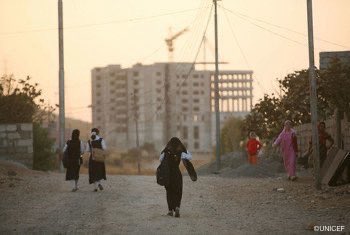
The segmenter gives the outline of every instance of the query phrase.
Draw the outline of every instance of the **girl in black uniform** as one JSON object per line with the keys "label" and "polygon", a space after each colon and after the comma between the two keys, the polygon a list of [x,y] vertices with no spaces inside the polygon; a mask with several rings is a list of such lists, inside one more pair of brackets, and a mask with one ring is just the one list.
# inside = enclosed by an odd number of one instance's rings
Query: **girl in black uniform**
{"label": "girl in black uniform", "polygon": [[102,179],[106,180],[106,176],[105,163],[103,162],[94,161],[91,152],[91,148],[96,148],[106,150],[106,146],[105,141],[97,134],[99,134],[99,130],[97,128],[93,128],[91,131],[91,140],[88,141],[88,146],[87,146],[90,153],[89,164],[89,182],[90,184],[94,184],[94,192],[98,192],[98,189],[103,190],[103,187],[101,181]]}
{"label": "girl in black uniform", "polygon": [[67,141],[66,145],[64,147],[63,152],[68,151],[67,167],[66,174],[66,181],[72,181],[73,185],[73,187],[72,191],[74,192],[78,190],[78,185],[80,166],[83,162],[81,156],[84,152],[84,147],[83,142],[79,139],[80,133],[81,132],[77,129],[76,129],[72,131],[72,133],[71,140]]}
{"label": "girl in black uniform", "polygon": [[[160,157],[160,161],[165,161],[168,165],[168,170],[169,184],[165,185],[166,191],[167,202],[169,211],[168,214],[169,216],[173,216],[175,212],[175,217],[180,217],[180,207],[182,196],[183,181],[181,172],[179,168],[180,162],[182,159],[187,169],[188,169],[186,165],[190,164],[192,171],[188,174],[192,175],[191,178],[194,182],[196,179],[196,174],[191,163],[188,161],[192,159],[191,154],[187,150],[180,140],[176,137],[173,137],[167,144],[163,151],[161,153]],[[195,179],[192,177],[194,171]]]}

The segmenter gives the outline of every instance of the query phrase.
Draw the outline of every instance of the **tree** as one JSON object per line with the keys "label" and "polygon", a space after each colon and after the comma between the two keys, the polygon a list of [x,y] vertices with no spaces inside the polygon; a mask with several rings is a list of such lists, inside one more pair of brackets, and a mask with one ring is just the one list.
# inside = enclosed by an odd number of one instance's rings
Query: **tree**
{"label": "tree", "polygon": [[13,75],[7,76],[5,75],[0,78],[0,123],[8,123],[27,122],[31,122],[33,118],[34,114],[38,107],[38,106],[34,101],[37,97],[41,95],[41,90],[37,90],[37,84],[33,85],[29,84],[30,78],[28,77],[24,80],[19,80],[17,84],[16,80],[13,77]]}
{"label": "tree", "polygon": [[40,98],[42,92],[37,83],[33,85],[29,82],[31,78],[29,76],[24,80],[16,80],[13,75],[5,75],[0,78],[0,123],[33,123],[33,148],[34,152],[33,157],[33,168],[40,170],[47,170],[52,168],[53,164],[53,151],[52,147],[55,140],[49,139],[47,131],[43,128],[40,125],[46,117],[48,113],[52,113],[54,109],[52,106],[44,104],[44,99]]}
{"label": "tree", "polygon": [[274,96],[264,95],[263,99],[260,99],[258,103],[254,107],[251,112],[247,116],[244,121],[244,124],[242,128],[242,136],[248,136],[249,131],[254,131],[261,139],[267,138],[271,138],[276,135],[280,128],[281,124],[280,123],[282,118],[283,121],[284,115],[284,111],[281,107],[281,103],[279,99]]}
{"label": "tree", "polygon": [[5,75],[0,78],[0,123],[36,122],[41,123],[46,117],[48,113],[52,113],[55,109],[51,106],[45,103],[44,99],[40,98],[42,90],[38,88],[38,82],[33,85],[30,82],[31,79],[28,75],[25,80],[21,79],[17,81],[13,75]]}
{"label": "tree", "polygon": [[33,169],[45,171],[50,170],[55,168],[55,163],[54,156],[55,154],[53,149],[54,141],[53,139],[48,138],[48,133],[47,129],[41,127],[41,125],[37,123],[33,123],[33,147],[34,151],[33,158]]}
{"label": "tree", "polygon": [[320,71],[320,76],[318,92],[321,97],[327,101],[329,105],[332,109],[337,108],[343,112],[345,112],[350,121],[350,95],[349,91],[350,87],[350,66],[341,63],[339,59],[335,58],[331,62],[328,68]]}
{"label": "tree", "polygon": [[[311,122],[310,105],[310,97],[309,74],[307,70],[301,70],[287,75],[283,80],[279,80],[280,87],[283,92],[283,96],[281,98],[280,107],[282,108],[285,115],[285,119],[291,120],[296,124],[308,123]],[[316,71],[318,87],[318,95],[317,100],[318,116],[320,120],[324,120],[331,116],[334,110],[325,97],[320,91],[323,85],[322,80],[322,76],[321,78],[317,69]]]}
{"label": "tree", "polygon": [[232,117],[226,121],[221,131],[221,149],[222,153],[234,152],[232,151],[237,150],[238,150],[240,146],[240,141],[242,140],[241,135],[241,130],[243,122],[244,121],[240,118]]}
{"label": "tree", "polygon": [[[244,120],[244,124],[242,128],[242,136],[244,136],[250,131],[254,130],[260,137],[270,139],[274,137],[281,131],[284,120],[290,120],[295,124],[300,124],[309,123],[311,118],[310,109],[310,95],[308,74],[308,70],[301,70],[287,75],[284,79],[278,80],[282,95],[278,97],[266,95],[258,102]],[[343,111],[350,117],[350,86],[350,67],[346,67],[337,60],[334,60],[328,69],[322,70],[316,70],[318,103],[318,116],[319,120],[325,120],[330,118],[333,114],[336,107]]]}

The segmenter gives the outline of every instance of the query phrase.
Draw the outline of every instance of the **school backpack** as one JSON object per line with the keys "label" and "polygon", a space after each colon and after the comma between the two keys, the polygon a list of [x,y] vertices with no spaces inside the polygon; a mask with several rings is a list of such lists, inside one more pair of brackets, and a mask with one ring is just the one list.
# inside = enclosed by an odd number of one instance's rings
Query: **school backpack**
{"label": "school backpack", "polygon": [[[78,147],[76,146],[74,146],[71,140],[68,140],[66,143],[67,147],[63,154],[62,159],[62,163],[65,169],[66,168],[67,168],[73,164],[75,164],[74,165],[78,163],[80,165],[81,165],[83,160],[82,159],[80,156],[79,159],[73,156],[76,156],[74,152],[73,151],[74,147]],[[81,143],[79,141],[79,145],[78,150],[80,154],[80,145]]]}
{"label": "school backpack", "polygon": [[158,184],[162,186],[168,186],[169,184],[169,179],[170,175],[168,161],[168,157],[166,153],[165,152],[164,157],[157,169],[156,174],[156,179]]}
{"label": "school backpack", "polygon": [[64,152],[62,158],[62,163],[64,167],[64,168],[68,168],[69,164],[69,150],[68,152],[69,146],[69,141],[67,141],[67,147]]}

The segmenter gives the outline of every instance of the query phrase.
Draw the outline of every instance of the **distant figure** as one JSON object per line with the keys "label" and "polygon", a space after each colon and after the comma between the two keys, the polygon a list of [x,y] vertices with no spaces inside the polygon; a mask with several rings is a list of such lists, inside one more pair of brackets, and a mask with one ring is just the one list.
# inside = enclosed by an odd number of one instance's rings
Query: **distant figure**
{"label": "distant figure", "polygon": [[72,192],[74,192],[78,190],[78,185],[80,166],[82,165],[83,161],[82,157],[81,156],[84,152],[84,147],[83,142],[79,139],[80,133],[81,132],[77,129],[76,129],[72,131],[71,140],[68,140],[63,150],[68,152],[67,166],[66,175],[66,181],[71,181],[73,186]]}
{"label": "distant figure", "polygon": [[288,179],[293,181],[296,180],[296,155],[298,151],[297,139],[295,130],[293,129],[292,128],[292,124],[290,120],[286,120],[284,124],[284,128],[283,130],[273,144],[273,147],[276,147],[278,144],[281,148],[281,149],[283,157],[285,169],[288,175]]}
{"label": "distant figure", "polygon": [[107,149],[104,139],[99,136],[99,131],[96,127],[91,130],[91,138],[88,142],[87,148],[90,153],[89,162],[89,182],[90,184],[94,184],[94,192],[98,192],[98,189],[103,190],[103,187],[101,181],[102,179],[106,180],[106,175],[105,164],[104,162],[96,161],[94,160],[92,152],[92,148],[95,148],[105,150]]}
{"label": "distant figure", "polygon": [[168,207],[168,211],[167,215],[173,216],[175,212],[175,217],[180,217],[180,207],[182,196],[183,181],[181,172],[179,168],[180,161],[182,160],[192,180],[195,181],[197,180],[197,176],[192,164],[190,161],[192,158],[191,154],[177,137],[172,137],[164,149],[161,153],[160,158],[161,164],[167,164],[167,172],[162,174],[167,174],[168,182],[165,186],[166,190],[166,194]]}
{"label": "distant figure", "polygon": [[[326,131],[326,126],[325,122],[320,122],[318,125],[319,143],[320,164],[320,167],[322,167],[324,162],[327,157],[327,153],[330,148],[334,145],[334,141],[330,134],[329,135]],[[309,143],[309,153],[312,153],[312,138]],[[327,141],[331,143],[327,146]]]}
{"label": "distant figure", "polygon": [[256,165],[257,163],[257,155],[262,146],[262,144],[255,138],[257,137],[255,131],[254,133],[253,131],[249,133],[249,140],[248,140],[246,145],[246,149],[248,156],[248,162],[252,165]]}

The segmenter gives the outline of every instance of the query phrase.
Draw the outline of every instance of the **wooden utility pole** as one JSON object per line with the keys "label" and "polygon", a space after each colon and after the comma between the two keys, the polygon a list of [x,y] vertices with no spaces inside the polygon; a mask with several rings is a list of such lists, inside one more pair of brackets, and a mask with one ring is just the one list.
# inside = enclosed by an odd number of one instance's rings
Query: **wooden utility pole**
{"label": "wooden utility pole", "polygon": [[308,29],[308,33],[309,55],[309,71],[310,93],[310,108],[311,112],[312,132],[312,138],[314,166],[315,181],[315,185],[316,189],[321,189],[320,166],[319,143],[319,138],[317,126],[317,96],[316,87],[317,89],[316,82],[315,70],[314,59],[314,51],[313,28],[312,4],[312,0],[307,0],[307,7]]}
{"label": "wooden utility pole", "polygon": [[[62,152],[65,142],[65,102],[64,81],[64,58],[63,37],[63,5],[62,0],[58,0],[58,18],[59,40],[59,152],[62,156]],[[60,169],[63,170],[63,167],[61,163],[60,165]]]}
{"label": "wooden utility pole", "polygon": [[219,81],[218,75],[219,77],[218,58],[218,31],[217,10],[217,0],[212,0],[214,1],[215,11],[214,17],[215,35],[215,104],[216,124],[216,169],[218,173],[221,167],[220,150],[221,145],[220,140],[220,120],[219,99]]}

